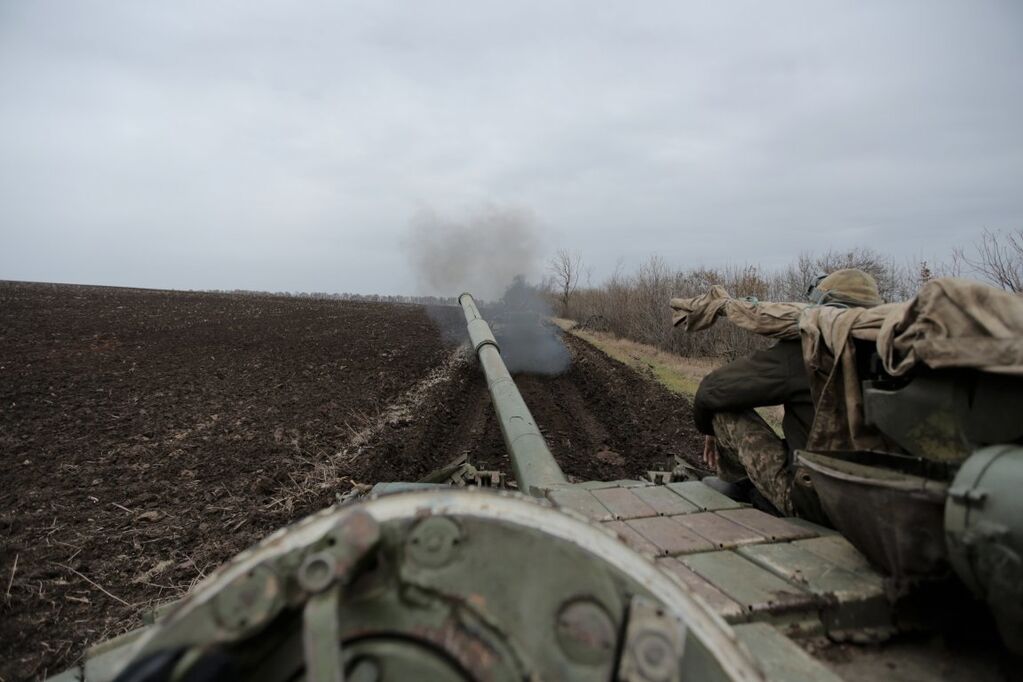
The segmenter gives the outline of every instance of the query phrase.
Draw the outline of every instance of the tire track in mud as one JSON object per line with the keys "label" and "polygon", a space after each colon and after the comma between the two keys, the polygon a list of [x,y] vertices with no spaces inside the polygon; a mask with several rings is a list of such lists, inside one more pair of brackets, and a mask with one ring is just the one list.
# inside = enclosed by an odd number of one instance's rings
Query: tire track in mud
{"label": "tire track in mud", "polygon": [[[569,370],[556,377],[516,374],[515,381],[556,458],[570,480],[610,480],[639,477],[650,469],[663,469],[677,454],[691,460],[701,449],[702,437],[693,426],[689,402],[573,336],[564,338],[573,356]],[[436,389],[418,403],[419,408],[411,418],[376,431],[352,462],[352,478],[365,484],[383,481],[414,481],[465,453],[477,467],[501,470],[511,477],[511,468],[482,372],[474,358],[452,367],[450,379],[436,385]]]}
{"label": "tire track in mud", "polygon": [[460,347],[455,349],[443,363],[433,369],[421,380],[381,410],[378,417],[353,433],[350,439],[336,456],[340,465],[349,464],[360,456],[366,445],[374,441],[385,428],[410,421],[421,407],[423,403],[436,394],[444,392],[444,385],[452,380],[458,369],[469,362],[468,348]]}

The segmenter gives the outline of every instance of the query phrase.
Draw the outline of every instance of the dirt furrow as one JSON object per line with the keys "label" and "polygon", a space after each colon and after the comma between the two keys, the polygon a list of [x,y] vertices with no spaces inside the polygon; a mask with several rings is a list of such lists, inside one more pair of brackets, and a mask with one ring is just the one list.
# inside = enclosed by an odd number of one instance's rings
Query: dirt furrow
{"label": "dirt furrow", "polygon": [[[610,358],[578,338],[565,337],[574,360],[568,371],[558,376],[515,375],[516,383],[559,464],[571,480],[610,480],[639,477],[652,469],[662,469],[677,455],[689,458],[700,450],[702,437],[693,429],[689,404],[682,398]],[[378,438],[364,446],[365,458],[352,475],[364,484],[392,480],[412,481],[466,452],[474,464],[503,471],[511,477],[511,468],[480,368],[474,361],[458,368],[459,377],[447,384],[415,418],[378,433]]]}
{"label": "dirt furrow", "polygon": [[[0,495],[0,574],[10,586],[0,603],[0,679],[32,679],[67,668],[87,645],[137,625],[142,609],[175,597],[221,562],[276,529],[327,505],[354,482],[415,481],[464,453],[478,466],[512,472],[483,377],[472,355],[452,356],[463,326],[459,308],[435,309],[429,317],[420,307],[289,298],[0,282],[0,467],[5,472]],[[636,478],[676,454],[689,455],[700,449],[686,402],[576,338],[567,337],[573,360],[567,372],[555,377],[523,375],[516,378],[559,463],[572,480]]]}

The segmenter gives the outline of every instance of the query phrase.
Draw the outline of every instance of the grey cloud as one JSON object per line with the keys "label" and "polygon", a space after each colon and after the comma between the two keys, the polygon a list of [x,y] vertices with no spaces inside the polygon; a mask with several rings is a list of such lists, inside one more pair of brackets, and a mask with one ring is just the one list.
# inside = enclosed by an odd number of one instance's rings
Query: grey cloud
{"label": "grey cloud", "polygon": [[545,249],[561,245],[582,251],[599,279],[622,257],[628,266],[656,251],[678,266],[736,260],[781,265],[799,250],[870,245],[900,257],[940,257],[986,228],[1018,228],[1023,222],[1023,80],[1023,6],[1015,2],[849,2],[611,3],[558,2],[494,3],[179,2],[3,3],[0,12],[0,278],[85,281],[152,286],[411,292],[421,286],[400,247],[410,219],[427,206],[446,216],[491,203],[528,207],[543,227]]}

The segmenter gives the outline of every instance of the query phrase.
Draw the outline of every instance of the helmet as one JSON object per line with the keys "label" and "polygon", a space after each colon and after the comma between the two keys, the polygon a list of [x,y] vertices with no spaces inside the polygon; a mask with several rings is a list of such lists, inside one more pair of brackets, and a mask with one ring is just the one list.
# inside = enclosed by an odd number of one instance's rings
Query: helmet
{"label": "helmet", "polygon": [[819,304],[837,304],[849,306],[872,307],[883,303],[879,293],[876,281],[871,275],[861,270],[852,268],[838,270],[828,275],[819,276],[810,286],[807,291],[807,297],[811,302]]}

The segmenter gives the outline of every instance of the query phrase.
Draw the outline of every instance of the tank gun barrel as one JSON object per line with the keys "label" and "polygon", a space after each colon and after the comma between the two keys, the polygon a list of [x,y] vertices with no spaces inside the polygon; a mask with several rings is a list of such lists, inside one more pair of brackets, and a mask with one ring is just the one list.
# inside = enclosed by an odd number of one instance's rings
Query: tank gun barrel
{"label": "tank gun barrel", "polygon": [[566,482],[564,475],[554,458],[510,374],[501,356],[498,344],[488,324],[482,317],[471,294],[463,293],[459,298],[466,320],[470,340],[485,375],[506,447],[511,458],[513,471],[521,491],[536,495],[543,495],[542,491]]}

